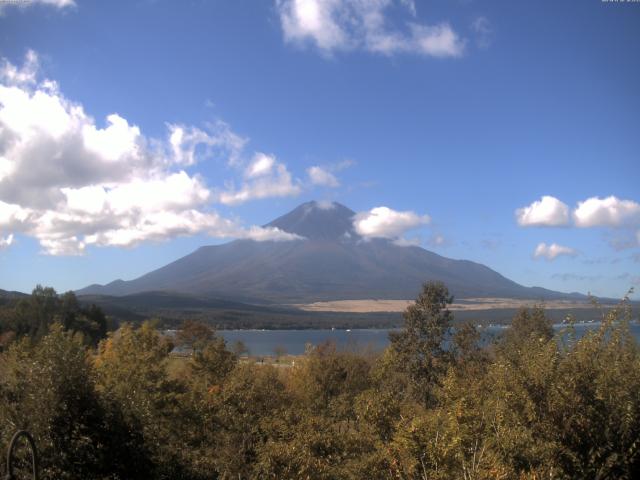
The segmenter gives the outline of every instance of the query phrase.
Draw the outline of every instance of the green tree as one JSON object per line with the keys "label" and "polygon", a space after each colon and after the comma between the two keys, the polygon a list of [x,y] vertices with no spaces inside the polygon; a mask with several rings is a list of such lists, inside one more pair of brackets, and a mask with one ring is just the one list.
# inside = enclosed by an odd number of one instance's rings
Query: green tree
{"label": "green tree", "polygon": [[3,308],[0,314],[0,332],[13,332],[13,338],[20,338],[24,336],[37,340],[47,334],[51,325],[55,323],[61,323],[65,329],[82,333],[86,343],[95,346],[99,340],[106,336],[107,328],[107,318],[99,307],[92,305],[87,308],[82,308],[73,292],[68,292],[59,296],[53,288],[38,285],[29,297],[20,299],[11,308]]}
{"label": "green tree", "polygon": [[61,322],[65,329],[81,333],[86,343],[91,345],[96,346],[100,340],[107,336],[107,320],[105,315],[100,308],[93,304],[86,308],[81,307],[76,296],[73,292],[69,291],[64,294],[60,297],[60,305],[56,317]]}
{"label": "green tree", "polygon": [[395,356],[395,367],[406,372],[409,382],[410,393],[424,406],[432,405],[435,399],[435,388],[451,363],[451,354],[444,347],[444,342],[449,332],[453,316],[447,306],[453,302],[453,298],[449,293],[447,287],[441,282],[429,282],[423,285],[423,289],[414,304],[409,305],[403,314],[404,320],[404,330],[390,333],[390,347]]}

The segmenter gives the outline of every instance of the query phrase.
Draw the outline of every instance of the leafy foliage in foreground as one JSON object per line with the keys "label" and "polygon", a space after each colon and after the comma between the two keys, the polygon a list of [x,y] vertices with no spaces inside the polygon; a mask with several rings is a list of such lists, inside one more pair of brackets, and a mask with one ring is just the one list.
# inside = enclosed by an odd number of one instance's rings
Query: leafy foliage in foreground
{"label": "leafy foliage in foreground", "polygon": [[340,351],[330,344],[321,345],[296,360],[294,366],[277,368],[243,361],[225,347],[224,341],[202,325],[187,324],[176,340],[189,349],[190,355],[176,359],[171,353],[173,346],[150,322],[138,328],[125,325],[93,347],[66,325],[54,324],[40,337],[23,337],[0,354],[0,448],[5,448],[11,434],[20,427],[32,432],[41,451],[44,479],[430,479],[640,478],[640,351],[628,329],[628,311],[624,305],[607,313],[598,329],[577,339],[571,327],[555,336],[542,307],[520,310],[507,334],[493,344],[481,349],[477,330],[469,324],[451,333],[450,295],[442,284],[426,284],[418,300],[405,313],[406,330],[392,336],[390,347],[378,355],[365,352]]}

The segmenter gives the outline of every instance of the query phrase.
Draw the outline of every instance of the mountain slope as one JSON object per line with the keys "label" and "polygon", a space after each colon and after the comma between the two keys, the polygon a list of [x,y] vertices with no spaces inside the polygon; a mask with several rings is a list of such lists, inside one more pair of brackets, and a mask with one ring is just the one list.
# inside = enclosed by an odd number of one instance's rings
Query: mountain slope
{"label": "mountain slope", "polygon": [[24,293],[16,291],[8,291],[0,289],[0,299],[14,299],[27,297],[29,295]]}
{"label": "mountain slope", "polygon": [[441,279],[457,297],[561,298],[569,295],[538,288],[523,287],[485,266],[471,261],[449,259],[416,246],[399,246],[386,239],[363,240],[354,230],[352,224],[353,211],[337,203],[326,205],[310,202],[267,224],[306,238],[302,240],[275,242],[257,242],[249,240],[237,240],[222,245],[201,247],[193,253],[131,281],[118,280],[104,286],[93,285],[76,292],[81,295],[92,294],[119,296],[151,291],[168,291],[257,303],[304,303],[313,301],[373,298],[390,299],[414,299],[424,281]]}

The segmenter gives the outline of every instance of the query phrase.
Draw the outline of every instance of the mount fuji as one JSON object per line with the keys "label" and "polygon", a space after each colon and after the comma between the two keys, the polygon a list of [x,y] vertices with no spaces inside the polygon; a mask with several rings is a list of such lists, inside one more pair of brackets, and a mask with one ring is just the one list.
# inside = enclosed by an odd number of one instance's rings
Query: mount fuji
{"label": "mount fuji", "polygon": [[379,238],[369,239],[361,237],[353,227],[354,211],[338,203],[307,202],[266,225],[297,235],[300,239],[285,241],[258,241],[243,239],[213,246],[204,246],[184,257],[130,281],[117,280],[105,285],[92,285],[78,291],[79,295],[123,296],[148,292],[165,292],[257,304],[285,304],[337,300],[374,299],[414,299],[425,281],[441,280],[457,298],[486,297],[545,299],[574,298],[579,295],[556,292],[542,288],[522,286],[484,265],[470,261],[447,258],[417,246],[402,246],[389,239]]}

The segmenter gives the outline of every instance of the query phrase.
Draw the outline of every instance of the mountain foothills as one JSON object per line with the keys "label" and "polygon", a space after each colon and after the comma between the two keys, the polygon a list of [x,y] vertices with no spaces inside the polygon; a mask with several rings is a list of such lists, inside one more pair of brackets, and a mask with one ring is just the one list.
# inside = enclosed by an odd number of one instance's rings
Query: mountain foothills
{"label": "mountain foothills", "polygon": [[577,294],[567,294],[536,287],[524,287],[481,264],[470,261],[450,259],[416,246],[406,246],[385,238],[364,238],[355,231],[353,221],[356,212],[338,203],[307,202],[266,225],[299,236],[297,240],[275,241],[236,240],[225,244],[204,247],[163,267],[130,281],[117,280],[106,285],[92,285],[78,291],[79,295],[121,296],[150,292],[167,292],[261,304],[291,304],[335,300],[376,299],[413,299],[424,282],[434,280],[445,282],[457,298],[486,297],[525,298],[534,300],[581,297]]}

